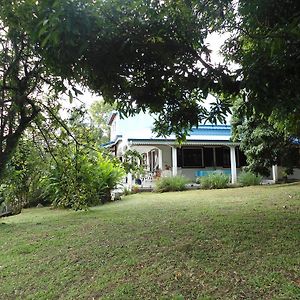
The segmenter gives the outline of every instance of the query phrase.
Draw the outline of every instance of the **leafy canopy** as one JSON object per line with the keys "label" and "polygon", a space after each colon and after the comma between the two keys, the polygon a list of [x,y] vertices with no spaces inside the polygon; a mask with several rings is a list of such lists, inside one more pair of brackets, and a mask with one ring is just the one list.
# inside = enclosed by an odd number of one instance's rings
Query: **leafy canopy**
{"label": "leafy canopy", "polygon": [[243,97],[235,102],[233,113],[234,138],[241,142],[241,147],[247,157],[248,169],[257,174],[269,175],[271,165],[278,163],[285,167],[285,173],[292,174],[292,168],[299,159],[299,152],[296,147],[292,145],[294,138],[300,136],[300,26],[300,2],[293,0],[275,1],[259,0],[250,1],[242,0],[238,2],[237,9],[238,18],[234,19],[230,24],[233,33],[224,48],[229,60],[233,61],[240,65],[238,72],[241,79],[241,85]]}
{"label": "leafy canopy", "polygon": [[239,71],[242,81],[241,86],[245,94],[243,105],[243,114],[249,117],[254,115],[258,122],[262,117],[279,131],[288,136],[292,135],[296,136],[300,136],[300,59],[300,2],[296,0],[276,0],[272,1],[264,0],[254,0],[252,1],[242,0],[238,2],[237,11],[238,17],[231,24],[231,28],[233,32],[231,38],[227,43],[225,50],[230,60],[233,60],[241,66]]}
{"label": "leafy canopy", "polygon": [[[298,0],[256,0],[252,1],[208,0],[84,0],[64,0],[24,1],[11,0],[0,2],[1,48],[1,127],[0,172],[9,159],[22,134],[43,107],[48,107],[44,97],[36,97],[47,82],[55,96],[60,92],[67,92],[69,87],[70,98],[79,93],[74,84],[80,83],[101,94],[107,103],[114,104],[123,115],[130,115],[146,109],[158,114],[156,129],[161,134],[176,133],[177,137],[184,138],[191,126],[196,126],[202,121],[224,121],[224,116],[238,95],[242,95],[240,109],[247,121],[258,123],[263,119],[267,124],[275,127],[286,139],[292,136],[300,136],[299,114],[300,76],[299,68],[300,64],[300,5]],[[238,68],[235,72],[222,65],[214,65],[210,60],[210,52],[206,40],[210,33],[230,31],[232,35],[223,48],[227,59],[238,64]],[[218,95],[218,99],[209,112],[203,105],[208,93]]]}
{"label": "leafy canopy", "polygon": [[228,103],[216,103],[213,116],[201,105],[209,93],[223,93],[224,98],[238,90],[233,77],[229,76],[224,66],[213,66],[210,62],[210,52],[205,41],[209,33],[222,27],[224,13],[230,11],[230,1],[144,1],[138,0],[90,1],[54,1],[49,0],[30,5],[35,14],[33,20],[28,20],[26,26],[51,72],[68,80],[85,84],[95,91],[101,93],[106,101],[117,104],[117,108],[126,116],[146,109],[159,114],[155,129],[164,134],[175,132],[180,138],[186,133],[186,129],[206,119],[215,121],[218,117],[221,121],[228,110]]}

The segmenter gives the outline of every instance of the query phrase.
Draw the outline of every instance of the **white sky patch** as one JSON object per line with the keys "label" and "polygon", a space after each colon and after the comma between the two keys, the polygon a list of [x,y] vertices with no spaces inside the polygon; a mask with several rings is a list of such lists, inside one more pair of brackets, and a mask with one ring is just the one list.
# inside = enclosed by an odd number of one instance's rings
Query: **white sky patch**
{"label": "white sky patch", "polygon": [[208,43],[208,48],[212,51],[211,54],[211,60],[213,64],[223,64],[224,62],[224,58],[221,53],[220,51],[222,46],[225,42],[230,36],[230,34],[228,33],[221,34],[217,33],[211,33],[206,40],[207,45]]}
{"label": "white sky patch", "polygon": [[66,95],[61,96],[61,102],[62,108],[60,114],[62,118],[65,118],[69,115],[67,111],[73,108],[78,108],[83,105],[84,105],[86,109],[89,109],[93,102],[97,101],[101,99],[102,99],[102,97],[97,95],[96,94],[91,92],[87,89],[83,87],[79,86],[75,87],[79,90],[84,94],[76,96],[73,100],[71,104],[68,96]]}
{"label": "white sky patch", "polygon": [[231,62],[230,63],[225,61],[223,56],[221,52],[221,49],[224,44],[230,37],[231,33],[228,32],[221,34],[215,32],[215,33],[210,34],[206,40],[206,42],[208,45],[208,47],[211,51],[211,62],[214,64],[227,64],[227,67],[231,70],[235,70],[241,67],[238,64]]}

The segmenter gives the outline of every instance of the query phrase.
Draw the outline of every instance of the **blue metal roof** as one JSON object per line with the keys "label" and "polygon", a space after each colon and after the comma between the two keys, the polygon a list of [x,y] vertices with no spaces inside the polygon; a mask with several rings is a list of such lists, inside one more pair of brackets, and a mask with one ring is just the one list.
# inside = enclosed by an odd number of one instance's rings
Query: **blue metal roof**
{"label": "blue metal roof", "polygon": [[100,145],[100,147],[106,147],[115,145],[119,140],[120,139],[122,138],[122,135],[117,135],[114,141],[110,141],[106,143]]}
{"label": "blue metal roof", "polygon": [[99,146],[101,147],[106,147],[114,144],[116,142],[111,141],[110,142],[104,143]]}
{"label": "blue metal roof", "polygon": [[[215,141],[216,142],[226,142],[230,141],[231,135],[231,125],[199,125],[196,129],[196,127],[191,130],[187,138],[187,141],[192,142],[200,141],[203,142],[207,141],[211,142]],[[135,138],[129,137],[128,140],[135,141],[154,141],[158,142],[167,141],[175,141],[175,137],[169,137],[165,138],[153,137]],[[122,137],[122,135],[117,135],[114,141],[109,142],[100,146],[107,147],[115,145]],[[213,136],[218,137],[221,137],[214,140]],[[199,136],[203,136],[200,139]]]}
{"label": "blue metal roof", "polygon": [[229,125],[201,125],[197,128],[193,128],[190,133],[190,136],[200,135],[205,136],[231,136],[231,126]]}

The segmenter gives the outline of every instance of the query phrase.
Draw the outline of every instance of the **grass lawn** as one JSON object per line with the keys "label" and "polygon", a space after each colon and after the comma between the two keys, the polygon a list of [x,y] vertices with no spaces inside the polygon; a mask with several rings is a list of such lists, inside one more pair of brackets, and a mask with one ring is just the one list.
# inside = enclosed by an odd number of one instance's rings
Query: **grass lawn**
{"label": "grass lawn", "polygon": [[194,191],[160,194],[148,193],[128,196],[120,201],[92,209],[87,212],[77,212],[40,208],[24,210],[21,215],[0,219],[0,299],[221,299],[300,299],[300,183],[287,185],[265,186],[208,191]]}

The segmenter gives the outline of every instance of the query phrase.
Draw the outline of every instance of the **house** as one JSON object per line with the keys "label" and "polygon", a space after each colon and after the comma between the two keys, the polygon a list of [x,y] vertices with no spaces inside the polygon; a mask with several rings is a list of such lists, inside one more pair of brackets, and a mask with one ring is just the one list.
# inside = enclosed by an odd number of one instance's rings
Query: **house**
{"label": "house", "polygon": [[[182,175],[194,180],[198,177],[204,176],[212,172],[220,172],[229,175],[233,184],[237,182],[237,177],[242,167],[246,165],[246,160],[245,156],[239,148],[239,143],[232,142],[231,137],[231,129],[230,125],[201,125],[191,131],[185,142],[181,145],[177,143],[175,136],[170,136],[166,138],[159,137],[152,132],[153,124],[153,117],[149,115],[142,113],[126,119],[121,119],[118,113],[114,112],[109,120],[110,130],[110,142],[104,145],[110,149],[116,156],[122,158],[124,154],[128,149],[136,150],[143,156],[143,163],[146,167],[148,178],[152,179],[153,176],[171,176]],[[278,167],[273,165],[272,172],[272,182],[278,181]],[[131,174],[128,174],[128,182],[131,186]]]}

